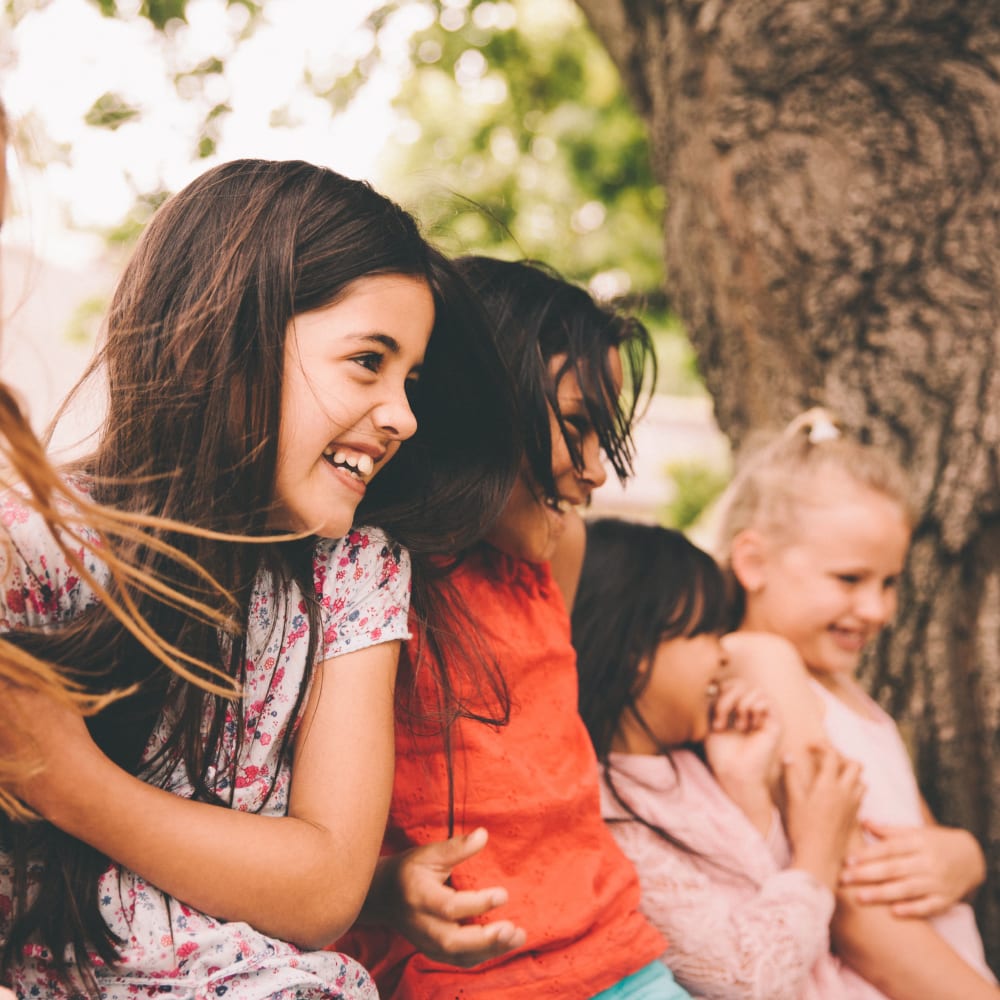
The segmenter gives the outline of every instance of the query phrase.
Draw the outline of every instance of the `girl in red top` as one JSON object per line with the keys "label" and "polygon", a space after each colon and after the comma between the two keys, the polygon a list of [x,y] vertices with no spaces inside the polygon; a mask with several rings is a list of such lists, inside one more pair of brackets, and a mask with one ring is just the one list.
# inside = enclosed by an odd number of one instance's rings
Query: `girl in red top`
{"label": "girl in red top", "polygon": [[470,616],[481,652],[500,669],[492,685],[482,683],[475,657],[440,659],[425,639],[409,643],[401,663],[401,690],[410,694],[398,708],[395,785],[383,859],[362,921],[339,947],[355,951],[375,976],[384,998],[537,998],[642,997],[651,1000],[688,997],[659,960],[666,943],[640,913],[638,879],[601,821],[596,760],[577,710],[577,676],[568,615],[582,558],[583,525],[571,508],[585,504],[606,478],[603,456],[623,480],[631,471],[631,423],[655,365],[648,334],[642,325],[599,306],[587,293],[534,264],[467,257],[458,264],[496,322],[499,344],[519,389],[525,452],[520,479],[486,541],[468,550],[448,579],[449,597]]}

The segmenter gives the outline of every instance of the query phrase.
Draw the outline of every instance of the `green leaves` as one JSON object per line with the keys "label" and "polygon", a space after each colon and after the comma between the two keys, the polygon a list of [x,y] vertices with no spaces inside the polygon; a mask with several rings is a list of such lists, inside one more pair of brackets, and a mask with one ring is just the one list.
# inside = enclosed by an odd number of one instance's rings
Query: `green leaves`
{"label": "green leaves", "polygon": [[98,98],[83,117],[88,125],[113,131],[128,122],[137,119],[141,113],[138,108],[130,104],[119,94],[112,92],[106,92]]}
{"label": "green leaves", "polygon": [[[386,183],[391,193],[412,205],[433,231],[451,232],[451,249],[543,258],[571,278],[586,280],[603,273],[603,286],[618,294],[641,294],[661,287],[663,193],[653,181],[645,130],[625,99],[617,72],[571,0],[520,0],[498,3],[487,0],[472,0],[467,5],[437,2],[425,5],[435,13],[433,24],[411,38],[411,75],[404,83],[396,105],[410,118],[415,141],[391,145]],[[389,31],[393,6],[385,6],[370,24]]]}

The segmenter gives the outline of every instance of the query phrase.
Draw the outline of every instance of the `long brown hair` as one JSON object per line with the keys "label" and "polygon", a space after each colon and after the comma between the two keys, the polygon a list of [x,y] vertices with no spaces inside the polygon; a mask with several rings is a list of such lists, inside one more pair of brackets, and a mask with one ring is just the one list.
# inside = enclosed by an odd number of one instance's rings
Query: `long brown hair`
{"label": "long brown hair", "polygon": [[[101,582],[95,579],[78,553],[97,544],[112,579],[131,580],[132,585],[168,600],[188,601],[191,612],[212,617],[216,612],[172,591],[165,583],[148,577],[119,558],[110,540],[115,536],[138,537],[144,529],[134,519],[90,503],[71,491],[51,464],[11,388],[0,381],[0,489],[18,487],[23,502],[37,515],[72,569],[89,588],[106,599],[109,612],[155,657],[180,675],[191,677],[189,657],[166,645],[134,608],[112,600]],[[91,693],[66,671],[36,657],[19,646],[0,638],[0,683],[36,691],[74,706],[86,715],[99,711],[123,692]],[[13,791],[37,771],[38,763],[28,752],[0,756],[0,812],[16,819],[29,819],[33,815]],[[6,197],[6,155],[10,129],[5,109],[0,100],[0,222]],[[220,694],[230,690],[231,682],[218,670],[212,680],[201,680]],[[0,554],[9,566],[13,554],[8,532],[0,534]],[[20,731],[20,720],[10,713],[2,719],[5,726]],[[206,678],[214,673],[207,664],[198,664]],[[212,582],[206,573],[203,577],[211,590]]]}
{"label": "long brown hair", "polygon": [[[399,273],[426,279],[435,299],[435,321],[419,384],[410,399],[419,431],[370,485],[357,522],[380,525],[416,553],[413,600],[417,616],[428,614],[421,568],[423,553],[450,552],[474,539],[497,516],[513,480],[519,455],[508,429],[515,418],[513,398],[483,312],[449,262],[424,241],[412,216],[365,184],[301,161],[240,160],[213,168],[167,202],[154,216],[123,274],[110,306],[102,348],[80,385],[101,374],[106,380],[109,409],[95,451],[75,469],[89,478],[95,500],[129,514],[175,521],[201,529],[195,534],[163,529],[156,536],[210,573],[236,600],[236,611],[222,607],[192,570],[139,539],[125,547],[129,565],[228,615],[230,642],[220,645],[217,625],[187,609],[133,594],[138,610],[164,639],[197,661],[216,664],[240,691],[245,680],[245,630],[249,595],[257,575],[266,571],[277,591],[297,587],[304,596],[310,625],[307,661],[312,665],[319,631],[310,539],[235,544],[218,533],[258,538],[267,532],[275,472],[285,335],[293,316],[336,302],[359,277]],[[181,764],[198,800],[230,805],[210,771],[218,765],[228,698],[190,683],[179,684],[100,605],[63,629],[30,637],[31,652],[74,667],[93,693],[138,685],[137,693],[110,705],[89,723],[96,742],[117,764],[154,784]],[[81,971],[89,970],[88,945],[107,963],[117,962],[117,943],[99,914],[97,884],[108,858],[44,824],[18,839],[17,870],[23,877],[30,858],[42,864],[34,898],[21,891],[3,959],[10,965],[30,938],[49,947],[57,971],[68,977],[67,946]],[[143,751],[165,706],[173,725],[154,758],[143,761]],[[232,794],[240,745],[222,765]],[[308,683],[308,673],[293,712],[300,712]],[[291,730],[279,750],[291,753]]]}
{"label": "long brown hair", "polygon": [[[471,254],[455,262],[491,317],[497,346],[513,381],[520,416],[511,433],[523,447],[525,461],[544,496],[555,497],[549,412],[554,412],[564,441],[578,468],[584,459],[558,404],[558,379],[572,371],[583,389],[585,404],[603,451],[621,482],[631,475],[634,450],[631,429],[655,384],[656,360],[651,336],[639,319],[596,301],[585,289],[562,278],[555,270],[537,261],[507,261]],[[415,684],[402,683],[397,712],[406,725],[426,725],[429,717],[439,720],[447,766],[449,828],[454,826],[454,779],[451,754],[452,724],[457,718],[503,726],[509,718],[510,699],[501,664],[493,664],[473,620],[476,609],[466,607],[444,580],[435,591],[442,605],[440,618],[448,621],[455,640],[447,644],[409,643],[401,660],[401,680],[425,669],[436,670],[435,704],[425,705]],[[625,382],[620,392],[608,355],[615,349],[621,358]],[[453,693],[460,677],[469,696],[460,704]],[[555,378],[549,371],[549,362],[558,355],[565,359]]]}

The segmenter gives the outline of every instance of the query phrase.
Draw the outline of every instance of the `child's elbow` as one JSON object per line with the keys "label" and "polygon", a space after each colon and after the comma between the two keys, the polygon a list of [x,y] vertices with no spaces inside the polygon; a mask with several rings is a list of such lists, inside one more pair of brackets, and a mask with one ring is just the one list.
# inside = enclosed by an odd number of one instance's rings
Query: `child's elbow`
{"label": "child's elbow", "polygon": [[365,895],[357,890],[325,890],[319,893],[314,889],[300,896],[299,905],[294,910],[293,921],[287,940],[303,951],[317,951],[327,948],[345,934],[354,924],[359,916]]}

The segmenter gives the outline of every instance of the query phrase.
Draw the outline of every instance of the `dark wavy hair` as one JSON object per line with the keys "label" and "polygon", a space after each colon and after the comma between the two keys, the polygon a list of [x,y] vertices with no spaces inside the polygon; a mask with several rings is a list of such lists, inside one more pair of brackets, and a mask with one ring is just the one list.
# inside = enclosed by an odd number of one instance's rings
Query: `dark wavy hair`
{"label": "dark wavy hair", "polygon": [[[545,496],[555,497],[549,411],[556,413],[566,445],[578,469],[584,466],[579,444],[563,419],[557,396],[558,380],[573,371],[583,391],[586,408],[605,454],[621,480],[631,475],[634,446],[631,435],[633,421],[650,396],[656,377],[655,351],[648,331],[638,319],[596,302],[586,290],[563,279],[555,270],[537,261],[507,261],[481,256],[464,256],[454,262],[492,319],[498,349],[514,384],[520,416],[513,429],[533,477]],[[436,704],[420,703],[415,683],[399,685],[398,715],[405,724],[420,725],[435,717],[442,733],[447,764],[450,826],[454,816],[450,723],[460,717],[500,726],[509,719],[510,700],[501,664],[495,664],[474,626],[475,608],[467,608],[446,585],[439,592],[442,604],[449,609],[447,630],[452,639],[450,650],[410,643],[401,659],[401,676],[411,680],[420,669],[437,670]],[[624,380],[620,388],[608,354],[616,349],[621,357]],[[471,694],[460,705],[455,694],[460,677]],[[548,368],[551,359],[564,358],[555,378]]]}
{"label": "dark wavy hair", "polygon": [[[433,619],[438,598],[428,583],[427,556],[468,547],[493,522],[509,493],[521,455],[510,429],[517,419],[513,393],[484,311],[452,264],[424,240],[413,217],[366,184],[302,161],[240,160],[213,168],[165,203],[152,219],[124,272],[110,306],[102,348],[80,384],[101,375],[107,379],[108,410],[95,451],[78,465],[93,483],[94,499],[119,510],[245,537],[243,542],[168,531],[164,540],[209,572],[240,607],[228,627],[230,642],[220,644],[217,623],[140,593],[132,596],[158,635],[204,663],[217,663],[239,691],[244,683],[247,604],[257,574],[267,570],[278,589],[298,585],[306,600],[310,624],[308,663],[312,665],[319,635],[311,538],[264,543],[273,496],[286,330],[294,316],[337,302],[359,278],[397,273],[426,280],[434,297],[435,320],[420,379],[410,399],[419,430],[370,484],[356,521],[381,526],[415,553],[413,603],[417,621]],[[137,685],[139,692],[112,705],[87,723],[96,742],[118,765],[155,784],[181,762],[199,800],[229,805],[210,774],[222,744],[226,697],[180,682],[101,607],[54,633],[18,636],[33,653],[67,668],[94,693]],[[2,958],[8,968],[30,939],[49,948],[58,973],[69,982],[68,948],[89,990],[94,987],[88,948],[113,965],[119,945],[99,913],[97,883],[109,859],[47,824],[8,826],[2,834],[16,861],[14,917]],[[126,554],[131,564],[208,604],[214,599],[201,578],[138,541]],[[143,750],[165,708],[173,723],[169,739],[153,760],[142,763]],[[30,895],[26,890],[28,863],[40,864],[38,882]],[[240,748],[224,766],[235,770]],[[294,711],[301,711],[308,675]],[[280,751],[291,753],[290,733]]]}
{"label": "dark wavy hair", "polygon": [[[649,681],[648,666],[662,641],[728,631],[730,593],[724,574],[713,558],[675,530],[607,517],[588,523],[586,552],[572,615],[572,640],[577,653],[580,711],[601,765],[606,783],[617,803],[634,819],[677,848],[696,854],[700,853],[635,812],[616,787],[610,756],[613,741],[625,713],[630,713],[655,744],[659,744],[640,714],[637,701]],[[660,746],[658,751],[669,759],[669,748]]]}
{"label": "dark wavy hair", "polygon": [[[621,482],[633,473],[634,444],[631,434],[634,419],[641,413],[655,386],[657,369],[655,350],[649,333],[639,319],[596,301],[588,291],[562,278],[555,270],[537,261],[506,261],[480,256],[466,256],[455,263],[480,298],[497,329],[498,346],[515,382],[521,413],[520,430],[526,457],[534,480],[548,497],[556,497],[552,468],[549,406],[555,413],[576,468],[583,468],[583,458],[576,440],[564,422],[557,398],[557,384],[566,373],[573,372],[583,391],[587,411],[606,458]],[[620,392],[607,356],[615,348],[621,357],[624,379]],[[553,379],[548,366],[554,357],[565,358]]]}

